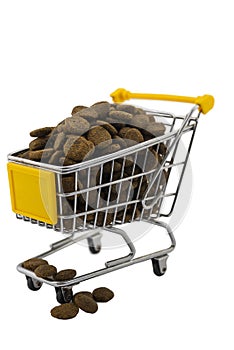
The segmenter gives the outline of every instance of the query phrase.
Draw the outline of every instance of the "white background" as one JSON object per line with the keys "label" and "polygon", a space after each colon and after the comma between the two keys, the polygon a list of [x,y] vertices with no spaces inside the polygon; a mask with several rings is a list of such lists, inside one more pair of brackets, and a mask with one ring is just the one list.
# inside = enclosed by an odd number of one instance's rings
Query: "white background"
{"label": "white background", "polygon": [[[16,1],[2,1],[0,6],[1,60],[0,68],[1,124],[0,180],[1,252],[1,349],[37,349],[50,346],[59,349],[71,347],[82,349],[156,348],[161,349],[233,349],[233,294],[233,193],[232,156],[233,124],[233,19],[232,1],[224,0],[170,1],[102,1],[59,1]],[[215,96],[217,102],[213,111],[201,117],[191,156],[193,175],[193,196],[186,217],[176,231],[177,247],[168,260],[168,270],[165,276],[160,278],[153,275],[150,261],[86,282],[75,290],[89,290],[104,285],[114,290],[115,298],[107,305],[100,305],[99,310],[94,316],[80,312],[75,319],[67,321],[54,320],[50,315],[50,309],[57,304],[52,288],[45,286],[36,293],[27,289],[24,279],[15,269],[17,263],[46,249],[51,242],[58,240],[61,236],[53,232],[18,221],[11,212],[6,171],[6,159],[9,152],[26,147],[29,141],[28,131],[41,126],[56,124],[69,115],[73,106],[79,104],[91,104],[99,100],[108,99],[109,93],[119,87],[124,87],[132,91],[194,95],[209,93]],[[83,265],[95,264],[101,258],[91,256],[84,247],[76,246],[73,255],[61,255],[56,263],[62,268],[73,267],[77,257],[77,271]],[[110,252],[103,251],[103,262]]]}

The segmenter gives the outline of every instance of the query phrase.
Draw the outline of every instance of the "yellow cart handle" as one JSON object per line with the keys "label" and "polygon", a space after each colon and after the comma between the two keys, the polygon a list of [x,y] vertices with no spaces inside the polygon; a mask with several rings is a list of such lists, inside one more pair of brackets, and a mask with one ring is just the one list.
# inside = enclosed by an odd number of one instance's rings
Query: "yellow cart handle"
{"label": "yellow cart handle", "polygon": [[206,95],[195,97],[180,96],[174,95],[157,94],[139,93],[133,93],[122,88],[119,88],[109,95],[112,97],[112,98],[114,102],[124,102],[125,100],[134,99],[141,99],[162,100],[168,101],[183,102],[190,103],[199,105],[200,107],[200,111],[204,114],[208,113],[213,107],[214,105],[214,97],[211,95]]}

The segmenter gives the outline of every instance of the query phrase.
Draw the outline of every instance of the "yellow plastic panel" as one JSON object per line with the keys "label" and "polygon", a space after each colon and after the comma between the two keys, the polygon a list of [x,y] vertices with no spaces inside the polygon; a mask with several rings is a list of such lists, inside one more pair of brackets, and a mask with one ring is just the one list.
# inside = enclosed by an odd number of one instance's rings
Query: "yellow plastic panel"
{"label": "yellow plastic panel", "polygon": [[8,163],[8,173],[10,189],[12,208],[13,212],[41,221],[48,223],[53,225],[57,223],[56,187],[55,184],[55,176],[52,172],[18,164]]}

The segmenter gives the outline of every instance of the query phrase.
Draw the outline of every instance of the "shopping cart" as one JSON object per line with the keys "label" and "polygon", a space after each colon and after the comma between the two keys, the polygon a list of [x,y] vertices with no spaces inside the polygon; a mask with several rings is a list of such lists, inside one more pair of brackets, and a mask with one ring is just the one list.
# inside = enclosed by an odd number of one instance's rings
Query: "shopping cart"
{"label": "shopping cart", "polygon": [[[121,103],[131,98],[142,99],[162,100],[192,103],[194,107],[184,116],[176,116],[170,113],[143,109],[152,118],[163,123],[166,129],[164,135],[158,136],[127,148],[70,166],[55,166],[41,162],[40,163],[19,157],[20,151],[12,153],[8,156],[8,169],[12,208],[17,218],[64,233],[67,237],[51,245],[49,250],[36,257],[43,258],[75,243],[86,239],[91,253],[100,252],[102,232],[108,231],[120,236],[129,249],[128,255],[106,262],[104,268],[81,275],[67,281],[54,281],[37,277],[34,272],[24,268],[21,262],[17,267],[18,271],[25,275],[29,289],[34,290],[39,290],[43,283],[50,285],[55,288],[57,300],[61,303],[69,302],[72,298],[72,287],[83,281],[138,263],[151,259],[154,273],[158,276],[162,276],[166,272],[168,255],[175,248],[176,242],[170,226],[159,218],[168,217],[172,214],[178,196],[200,114],[208,112],[214,106],[214,98],[209,95],[195,98],[178,96],[131,93],[123,89],[118,89],[110,95],[115,103]],[[162,227],[167,233],[170,239],[171,245],[167,248],[143,256],[135,257],[136,249],[132,241],[123,226],[136,221],[145,221],[150,224]],[[73,191],[64,193],[62,186],[63,178],[69,175],[73,175],[75,187]],[[155,163],[151,159],[153,150],[160,154],[160,162]],[[183,140],[186,136],[187,143],[185,152],[177,152]],[[104,170],[107,165],[109,169],[109,179],[103,183],[102,179]],[[116,179],[114,171],[116,162],[121,165],[120,176]],[[114,185],[118,187],[117,196],[114,200],[111,196],[111,189]],[[87,180],[83,188],[79,188],[77,184],[81,176]],[[69,197],[73,197],[73,206],[66,210],[66,203]],[[78,199],[81,195],[84,200],[82,209],[78,209]],[[103,188],[107,189],[107,197],[103,203],[101,195]],[[126,174],[125,169],[131,159],[131,171]],[[131,190],[133,183],[136,184],[133,197]],[[176,181],[173,176],[173,172],[177,172]],[[166,211],[164,203],[170,203]],[[121,197],[125,187],[125,198]],[[170,179],[174,182],[169,187]],[[96,202],[91,204],[93,197]]]}

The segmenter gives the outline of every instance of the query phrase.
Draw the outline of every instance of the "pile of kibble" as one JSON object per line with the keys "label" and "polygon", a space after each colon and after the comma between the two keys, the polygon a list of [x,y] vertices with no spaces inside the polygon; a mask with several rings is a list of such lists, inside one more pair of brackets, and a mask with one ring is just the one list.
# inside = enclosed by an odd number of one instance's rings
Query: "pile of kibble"
{"label": "pile of kibble", "polygon": [[[92,293],[87,291],[82,291],[75,294],[70,302],[59,305],[51,309],[51,315],[56,318],[61,319],[67,319],[74,318],[78,314],[79,310],[92,314],[98,311],[98,302],[104,303],[110,301],[114,297],[114,293],[109,289],[105,287],[100,287],[95,289],[94,289]],[[32,258],[25,261],[22,265],[24,268],[34,272],[37,277],[38,277],[55,281],[65,281],[72,280],[76,275],[76,271],[73,269],[68,269],[62,270],[58,272],[56,267],[48,264],[46,260],[38,258]]]}
{"label": "pile of kibble", "polygon": [[[157,123],[154,117],[148,115],[142,110],[131,105],[117,104],[111,104],[107,102],[98,102],[90,107],[78,106],[74,107],[72,111],[72,116],[65,119],[55,127],[44,127],[30,132],[30,136],[35,138],[29,145],[29,149],[18,156],[35,161],[41,161],[55,165],[72,165],[97,156],[115,152],[119,150],[164,134],[165,130],[165,126],[161,123]],[[156,158],[159,157],[154,153]]]}
{"label": "pile of kibble", "polygon": [[[165,133],[165,125],[155,121],[154,117],[148,114],[141,109],[131,105],[119,104],[111,104],[107,102],[98,102],[90,107],[78,106],[73,108],[71,117],[66,118],[55,127],[45,127],[31,131],[30,135],[34,138],[29,145],[29,149],[18,154],[18,157],[41,162],[57,166],[69,166],[125,149],[156,137],[161,136]],[[97,215],[93,212],[77,219],[77,226],[82,225],[84,221],[91,224],[95,223],[98,226],[108,225],[114,222],[129,222],[140,217],[142,209],[141,200],[148,189],[150,178],[143,173],[159,168],[167,151],[165,144],[161,143],[138,152],[137,159],[131,154],[124,159],[120,157],[105,163],[103,167],[95,166],[78,171],[77,182],[73,173],[62,175],[62,190],[66,195],[62,203],[62,215],[67,216],[91,211],[99,208]],[[99,210],[110,205],[113,207],[119,204],[117,214],[110,210],[107,212]],[[74,224],[73,219],[66,219],[64,223],[64,229],[72,229]],[[164,169],[160,180],[160,185],[165,185],[168,175]],[[156,196],[155,189],[160,188],[156,182],[149,195]],[[129,204],[126,209],[125,203],[135,199],[139,200],[137,204]],[[95,187],[87,198],[85,189]],[[77,193],[76,197],[67,194],[83,190],[83,194]],[[110,186],[110,182],[122,179],[121,183],[115,183]],[[129,176],[137,175],[132,180],[128,180]],[[100,186],[100,192],[96,189]],[[107,186],[103,186],[106,182]]]}

